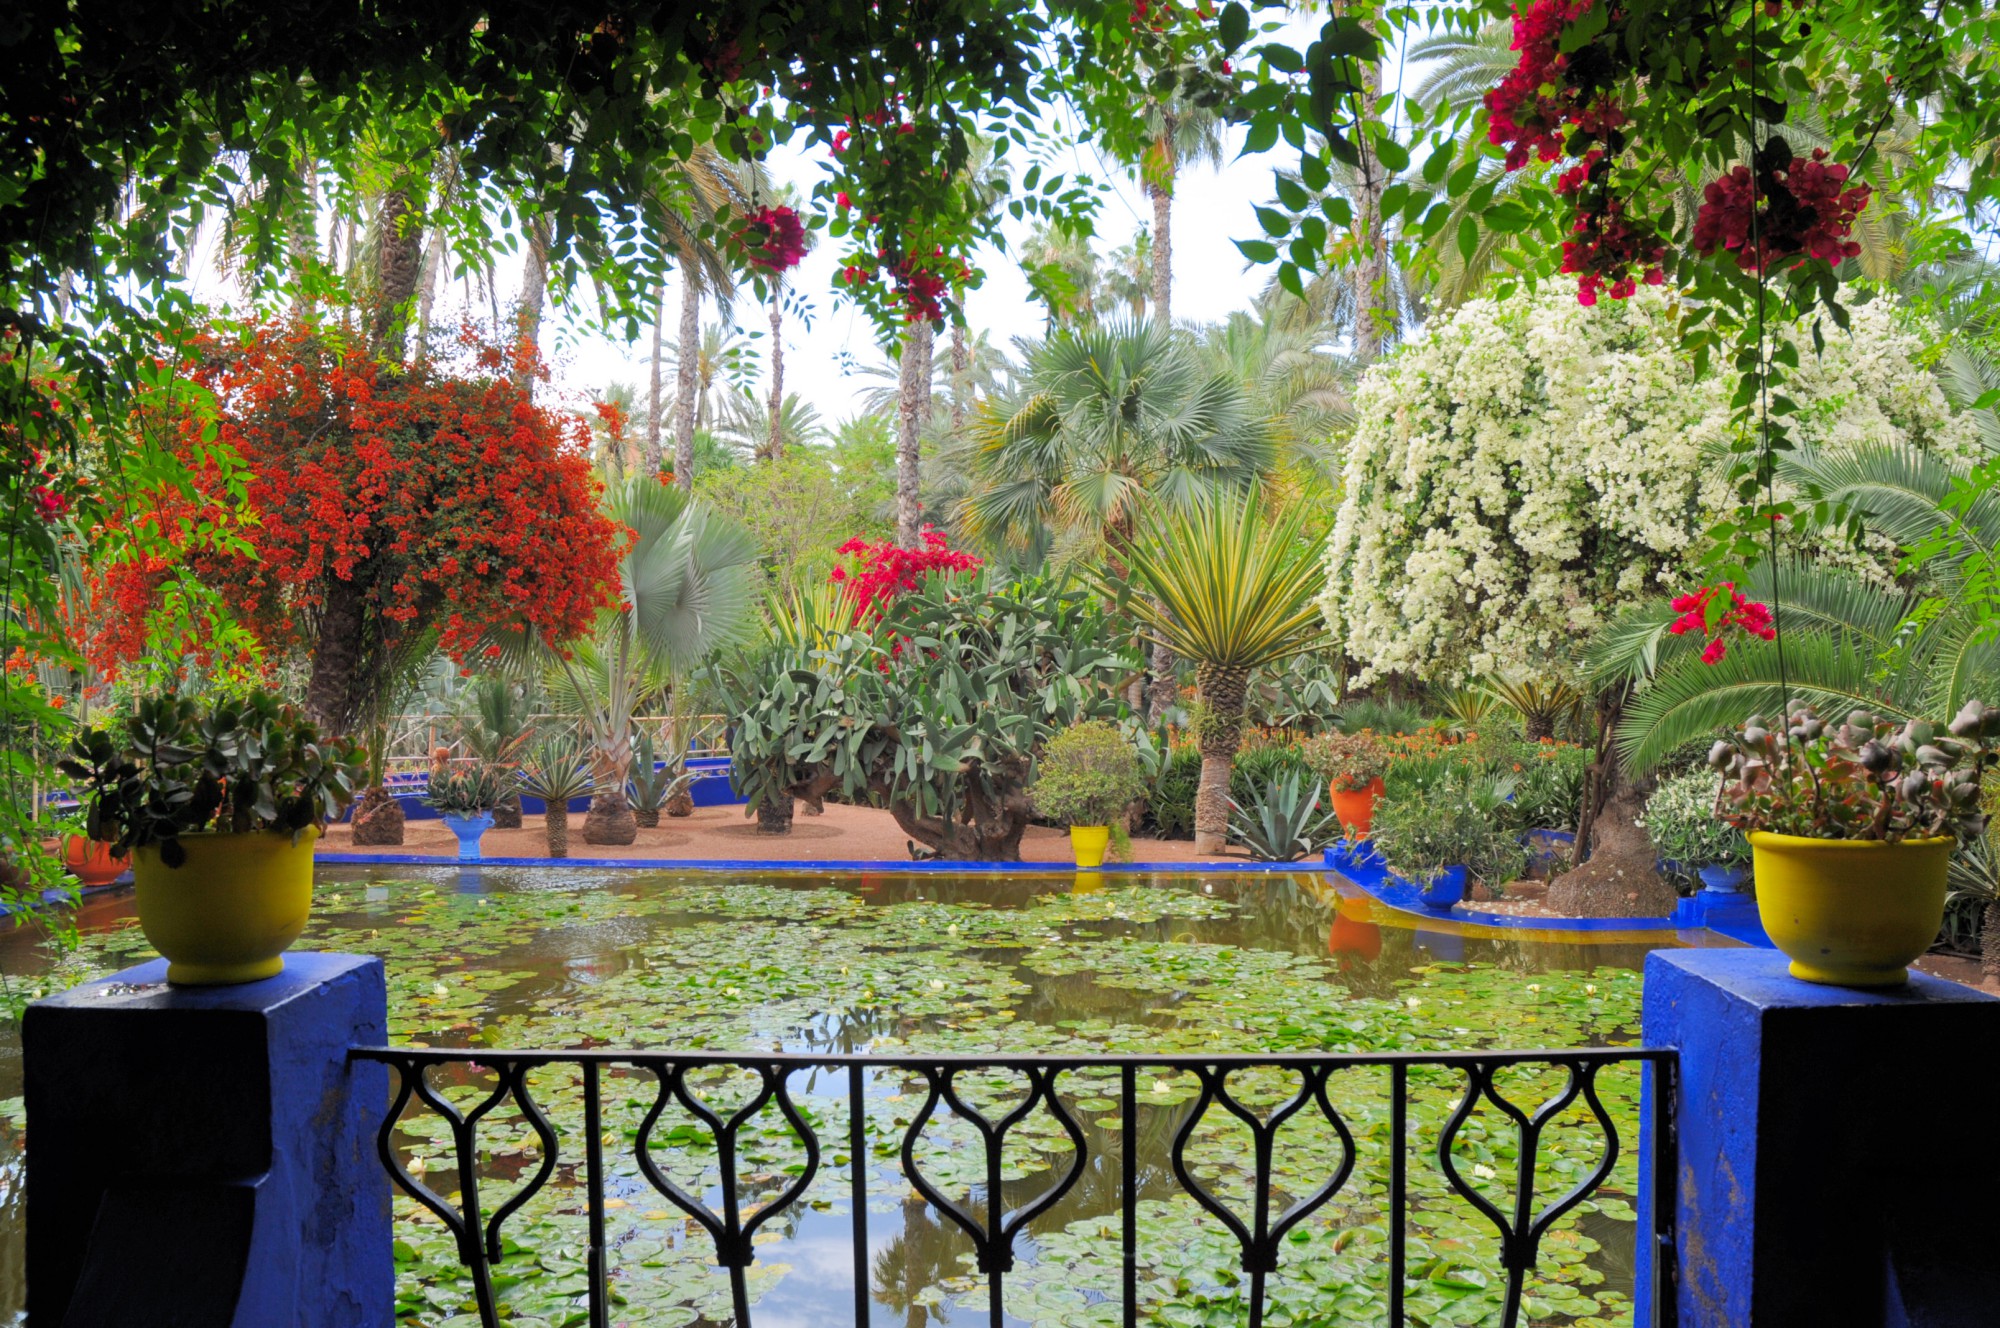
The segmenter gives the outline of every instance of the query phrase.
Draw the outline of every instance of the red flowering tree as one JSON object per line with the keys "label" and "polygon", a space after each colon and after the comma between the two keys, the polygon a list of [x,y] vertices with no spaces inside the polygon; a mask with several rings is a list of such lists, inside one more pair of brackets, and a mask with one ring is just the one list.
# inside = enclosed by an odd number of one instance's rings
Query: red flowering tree
{"label": "red flowering tree", "polygon": [[921,548],[907,549],[887,540],[869,541],[856,537],[841,545],[836,552],[853,560],[851,566],[835,566],[829,580],[846,588],[854,605],[850,626],[881,620],[893,598],[901,593],[916,590],[933,570],[955,573],[976,571],[983,563],[976,555],[950,548],[947,536],[926,525],[919,531]]}
{"label": "red flowering tree", "polygon": [[[238,550],[191,550],[185,560],[198,578],[221,589],[271,653],[299,656],[307,669],[306,707],[330,730],[346,733],[378,707],[397,668],[433,642],[461,663],[496,632],[534,633],[551,644],[587,631],[599,609],[613,602],[624,532],[600,511],[586,422],[543,410],[506,378],[398,370],[346,352],[335,338],[307,325],[255,325],[207,336],[193,379],[217,397],[219,440],[241,457],[242,475],[225,477],[212,465],[195,467],[196,492],[142,494],[126,512],[126,519],[171,529],[187,511],[212,501],[225,485],[241,484],[251,517]],[[113,567],[108,575],[124,621],[99,643],[112,663],[146,648],[143,625],[167,570],[156,560]],[[190,458],[209,423],[184,414],[172,424]],[[489,352],[481,368],[500,367]]]}

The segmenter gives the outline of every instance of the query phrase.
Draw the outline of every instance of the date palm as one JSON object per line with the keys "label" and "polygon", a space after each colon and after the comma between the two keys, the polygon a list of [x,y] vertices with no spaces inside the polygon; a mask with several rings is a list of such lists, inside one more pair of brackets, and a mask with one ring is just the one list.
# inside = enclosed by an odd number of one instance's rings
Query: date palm
{"label": "date palm", "polygon": [[1245,715],[1247,690],[1252,671],[1319,647],[1326,631],[1314,600],[1322,583],[1318,550],[1302,533],[1299,513],[1267,523],[1257,488],[1240,494],[1206,492],[1183,506],[1154,508],[1142,518],[1127,557],[1134,596],[1130,606],[1150,636],[1193,662],[1204,712],[1197,737],[1203,763],[1195,803],[1196,852],[1218,854],[1227,842],[1229,785]]}

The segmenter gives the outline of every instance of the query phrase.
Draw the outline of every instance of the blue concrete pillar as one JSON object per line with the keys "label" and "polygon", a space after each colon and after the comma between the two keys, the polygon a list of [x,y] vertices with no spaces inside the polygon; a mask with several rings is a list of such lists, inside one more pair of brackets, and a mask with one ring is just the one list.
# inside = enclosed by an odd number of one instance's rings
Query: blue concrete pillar
{"label": "blue concrete pillar", "polygon": [[349,1046],[387,1041],[385,974],[379,958],[292,952],[281,975],[260,982],[216,988],[169,988],[158,960],[29,1006],[23,1028],[27,1130],[26,1198],[29,1325],[36,1328],[160,1325],[195,1328],[379,1328],[394,1322],[389,1186],[375,1151],[375,1132],[389,1097],[386,1066],[348,1062]]}
{"label": "blue concrete pillar", "polygon": [[[2000,1241],[1993,1237],[1991,1204],[2000,1190],[2000,1169],[1978,1123],[1991,1114],[1993,1063],[2000,1046],[2000,999],[1919,973],[1904,990],[1865,991],[1808,984],[1789,977],[1784,956],[1762,949],[1689,949],[1651,953],[1644,972],[1644,1045],[1678,1048],[1675,1166],[1677,1323],[1682,1328],[1953,1328],[2000,1324]],[[1641,1232],[1651,1231],[1656,1183],[1649,1130],[1642,1133]],[[1649,1260],[1641,1258],[1637,1300],[1642,1316],[1656,1289]],[[1652,1122],[1657,1078],[1649,1080],[1643,1121]]]}

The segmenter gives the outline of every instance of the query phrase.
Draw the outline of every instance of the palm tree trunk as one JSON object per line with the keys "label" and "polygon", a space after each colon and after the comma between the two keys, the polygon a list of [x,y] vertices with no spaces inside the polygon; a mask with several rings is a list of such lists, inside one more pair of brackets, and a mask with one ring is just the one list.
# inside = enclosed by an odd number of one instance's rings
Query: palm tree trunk
{"label": "palm tree trunk", "polygon": [[954,321],[951,332],[951,423],[954,433],[961,428],[967,415],[966,388],[965,380],[969,369],[970,352],[964,325],[958,321]]}
{"label": "palm tree trunk", "polygon": [[900,365],[897,458],[897,542],[904,548],[916,548],[921,517],[920,466],[920,439],[929,397],[931,328],[927,322],[912,323],[904,341]]}
{"label": "palm tree trunk", "polygon": [[768,406],[768,428],[767,459],[776,462],[783,458],[783,442],[781,434],[781,418],[783,390],[782,308],[778,286],[774,282],[769,317],[772,341],[771,348],[771,379]]}
{"label": "palm tree trunk", "polygon": [[408,316],[421,269],[421,230],[406,223],[414,209],[407,191],[392,188],[382,196],[375,219],[377,234],[377,273],[374,308],[370,311],[369,346],[379,358],[400,362],[404,358]]}
{"label": "palm tree trunk", "polygon": [[548,854],[552,858],[565,858],[569,856],[568,811],[567,804],[559,800],[549,800],[547,804],[545,814]]}
{"label": "palm tree trunk", "polygon": [[529,391],[539,360],[539,334],[546,300],[549,250],[552,240],[552,223],[545,215],[537,215],[531,219],[527,228],[527,253],[521,297],[516,311],[513,382],[523,391]]}
{"label": "palm tree trunk", "polygon": [[656,291],[655,312],[651,343],[649,400],[645,438],[647,463],[651,474],[657,476],[663,467],[662,435],[664,416],[663,387],[663,331],[665,304],[665,286],[663,282]]}
{"label": "palm tree trunk", "polygon": [[698,360],[700,353],[700,289],[684,263],[682,274],[683,286],[678,346],[674,482],[685,492],[691,492],[693,475],[693,444],[695,428]]}
{"label": "palm tree trunk", "polygon": [[1195,801],[1195,852],[1201,855],[1221,854],[1227,842],[1229,789],[1235,753],[1239,749],[1249,674],[1248,668],[1199,666],[1196,677],[1205,709],[1198,739],[1202,763]]}
{"label": "palm tree trunk", "polygon": [[[1363,253],[1354,270],[1354,326],[1352,330],[1353,356],[1360,366],[1379,358],[1386,340],[1387,266],[1386,236],[1380,203],[1388,182],[1384,168],[1369,146],[1366,132],[1356,135],[1361,171],[1354,192],[1355,227],[1363,242]],[[1380,94],[1380,70],[1372,60],[1361,67],[1363,91],[1360,100],[1363,115],[1376,117],[1375,107]]]}
{"label": "palm tree trunk", "polygon": [[1163,327],[1171,327],[1171,279],[1172,244],[1171,223],[1172,187],[1170,179],[1167,184],[1149,183],[1146,188],[1153,204],[1153,220],[1152,293],[1153,315]]}
{"label": "palm tree trunk", "polygon": [[[426,237],[418,292],[416,353],[420,359],[426,356],[438,285],[441,277],[445,248],[445,239],[442,227],[431,227]],[[435,182],[435,192],[440,208],[449,203],[456,188],[458,175],[458,159],[455,150],[447,149],[441,154]]]}
{"label": "palm tree trunk", "polygon": [[1154,642],[1151,648],[1150,671],[1146,717],[1151,724],[1160,724],[1166,712],[1177,700],[1178,691],[1175,674],[1177,657],[1171,647],[1162,642]]}

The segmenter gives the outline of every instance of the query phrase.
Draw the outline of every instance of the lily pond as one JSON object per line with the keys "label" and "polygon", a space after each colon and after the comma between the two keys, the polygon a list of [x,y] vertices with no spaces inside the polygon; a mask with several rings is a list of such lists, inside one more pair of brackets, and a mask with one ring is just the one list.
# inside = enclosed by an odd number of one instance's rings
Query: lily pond
{"label": "lily pond", "polygon": [[[387,960],[392,1041],[421,1047],[609,1047],[884,1054],[1354,1052],[1635,1045],[1644,945],[1464,936],[1448,924],[1422,930],[1319,873],[982,875],[321,867],[314,922],[300,947],[373,953]],[[1333,1075],[1328,1091],[1355,1138],[1355,1171],[1339,1194],[1291,1232],[1268,1292],[1268,1325],[1366,1325],[1386,1320],[1390,1135],[1386,1073],[1356,1068]],[[642,1178],[632,1149],[657,1085],[648,1071],[606,1070],[603,1128],[614,1323],[656,1328],[730,1323],[730,1288],[707,1234]],[[967,1238],[922,1200],[899,1169],[901,1138],[923,1103],[920,1079],[882,1071],[866,1080],[870,1325],[984,1325],[988,1293]],[[1031,1225],[1003,1291],[1010,1325],[1069,1328],[1119,1323],[1119,1095],[1116,1071],[1067,1071],[1057,1086],[1083,1127],[1091,1163],[1059,1203]],[[1167,1149],[1199,1087],[1190,1074],[1140,1071],[1138,1264],[1142,1323],[1241,1325],[1248,1291],[1233,1237],[1173,1181]],[[824,1144],[821,1170],[802,1200],[760,1229],[748,1287],[757,1328],[810,1328],[853,1321],[845,1073],[799,1072],[790,1091]],[[1447,1187],[1433,1154],[1465,1081],[1455,1070],[1411,1071],[1406,1315],[1416,1325],[1497,1323],[1506,1283],[1494,1226]],[[1597,1078],[1623,1144],[1606,1186],[1555,1224],[1527,1290],[1527,1323],[1588,1327],[1632,1322],[1639,1069],[1619,1064]],[[558,1133],[563,1167],[510,1221],[495,1283],[505,1321],[523,1328],[584,1324],[586,1226],[579,1071],[552,1065],[527,1079]],[[398,1322],[417,1328],[474,1328],[472,1293],[442,1224],[397,1195]],[[152,956],[120,893],[86,905],[82,948],[56,963],[22,930],[0,941],[0,963],[17,989],[55,990]],[[9,1032],[0,1058],[0,1316],[18,1312],[22,1291],[19,1041]],[[1214,1106],[1192,1135],[1187,1160],[1196,1177],[1243,1213],[1250,1198],[1250,1132]],[[1277,1204],[1314,1192],[1339,1166],[1341,1141],[1317,1110],[1304,1110],[1277,1135]],[[1001,1189],[1010,1210],[1033,1198],[1068,1164],[1073,1144],[1043,1109],[1010,1135]],[[947,1110],[926,1126],[917,1157],[945,1194],[982,1209],[986,1179],[976,1133]],[[1603,1157],[1604,1136],[1579,1100],[1545,1133],[1535,1178],[1538,1207],[1563,1194]],[[1503,1115],[1482,1105],[1453,1145],[1459,1171],[1511,1212],[1517,1136]],[[481,1195],[490,1213],[541,1161],[534,1131],[510,1104],[482,1123]],[[803,1170],[804,1150],[773,1105],[746,1132],[744,1203],[767,1201]],[[654,1155],[677,1183],[719,1203],[712,1137],[675,1106],[654,1131]],[[450,1139],[439,1117],[412,1106],[400,1134],[409,1168],[440,1194],[457,1196]],[[1263,1110],[1290,1097],[1298,1077],[1267,1068],[1232,1076],[1230,1091]],[[1005,1108],[1025,1093],[1018,1075],[962,1077],[974,1106]],[[1531,1107],[1562,1086],[1558,1072],[1520,1069],[1500,1077],[1509,1098]],[[717,1107],[748,1100],[756,1081],[720,1069],[688,1078]],[[495,1081],[479,1071],[433,1076],[454,1101],[478,1101]]]}

